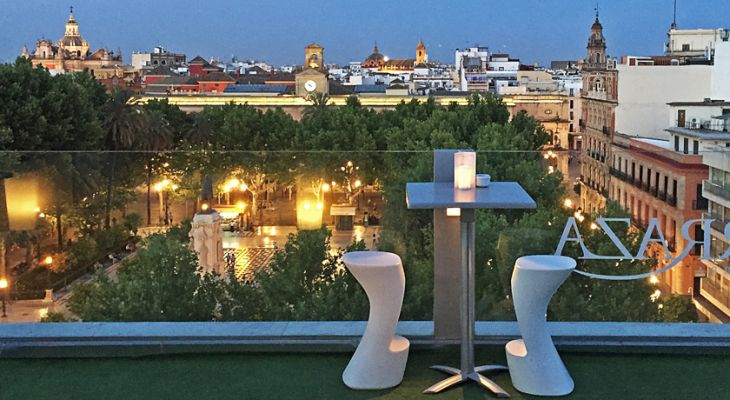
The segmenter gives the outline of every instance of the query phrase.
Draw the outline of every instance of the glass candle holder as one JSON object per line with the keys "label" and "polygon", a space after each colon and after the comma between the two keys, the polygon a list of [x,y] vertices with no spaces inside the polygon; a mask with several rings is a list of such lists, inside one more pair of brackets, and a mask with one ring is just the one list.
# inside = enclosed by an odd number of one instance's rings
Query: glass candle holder
{"label": "glass candle holder", "polygon": [[454,152],[454,188],[460,190],[471,190],[475,188],[476,170],[476,153],[472,151]]}

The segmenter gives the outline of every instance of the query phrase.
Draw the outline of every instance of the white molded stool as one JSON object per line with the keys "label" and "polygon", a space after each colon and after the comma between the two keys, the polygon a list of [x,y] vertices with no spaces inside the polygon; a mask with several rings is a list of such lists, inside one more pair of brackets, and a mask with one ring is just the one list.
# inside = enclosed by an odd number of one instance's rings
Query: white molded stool
{"label": "white molded stool", "polygon": [[396,254],[374,251],[350,252],[343,255],[343,262],[364,289],[369,300],[370,308],[367,326],[361,341],[342,376],[344,383],[352,389],[383,389],[397,386],[402,380],[407,361],[409,346],[409,340],[394,334],[400,313],[405,289],[405,278],[400,258]]}
{"label": "white molded stool", "polygon": [[574,383],[559,355],[547,330],[546,317],[548,303],[557,290],[575,268],[576,262],[571,258],[559,256],[528,256],[519,258],[516,262],[511,281],[513,300],[518,323],[522,339],[510,341],[506,346],[506,353],[511,379],[514,387],[521,392],[533,395],[546,396],[560,396],[570,394],[574,388]]}

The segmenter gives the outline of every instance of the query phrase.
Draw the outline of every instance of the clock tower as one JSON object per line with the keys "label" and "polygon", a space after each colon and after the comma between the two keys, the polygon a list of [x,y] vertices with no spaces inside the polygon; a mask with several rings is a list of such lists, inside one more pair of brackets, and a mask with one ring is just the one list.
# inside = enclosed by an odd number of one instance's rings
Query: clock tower
{"label": "clock tower", "polygon": [[324,65],[323,48],[317,44],[313,43],[305,47],[305,62],[303,71],[297,74],[295,78],[296,86],[296,96],[307,97],[314,93],[323,93],[327,94],[329,91],[329,84],[327,76],[326,69]]}

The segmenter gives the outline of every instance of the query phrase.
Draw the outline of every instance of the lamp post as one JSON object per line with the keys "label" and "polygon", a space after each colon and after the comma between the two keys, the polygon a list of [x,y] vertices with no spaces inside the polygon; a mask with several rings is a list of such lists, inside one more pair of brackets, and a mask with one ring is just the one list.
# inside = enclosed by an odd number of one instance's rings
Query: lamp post
{"label": "lamp post", "polygon": [[3,292],[2,303],[2,318],[7,318],[6,309],[6,304],[8,287],[8,283],[7,279],[3,277],[0,281],[0,290],[1,288]]}

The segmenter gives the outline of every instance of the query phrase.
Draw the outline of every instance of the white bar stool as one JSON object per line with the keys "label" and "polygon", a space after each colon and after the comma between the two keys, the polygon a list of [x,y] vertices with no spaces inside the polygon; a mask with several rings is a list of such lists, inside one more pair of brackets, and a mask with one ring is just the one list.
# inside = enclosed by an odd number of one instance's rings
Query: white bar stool
{"label": "white bar stool", "polygon": [[506,355],[513,386],[520,392],[541,396],[563,396],[571,393],[574,388],[574,383],[559,355],[547,330],[546,317],[548,303],[554,294],[575,268],[576,262],[571,258],[560,256],[527,256],[519,258],[516,262],[511,281],[513,300],[517,319],[522,339],[510,341],[506,346]]}
{"label": "white bar stool", "polygon": [[372,251],[346,253],[343,257],[343,262],[364,289],[369,300],[370,308],[367,326],[363,336],[352,358],[342,375],[344,383],[352,389],[383,389],[397,386],[402,380],[406,366],[410,342],[405,338],[395,335],[396,327],[401,310],[405,287],[405,278],[400,258],[392,253]]}

